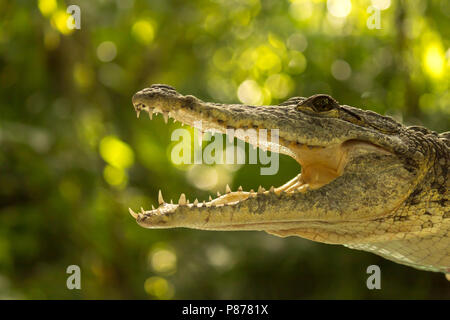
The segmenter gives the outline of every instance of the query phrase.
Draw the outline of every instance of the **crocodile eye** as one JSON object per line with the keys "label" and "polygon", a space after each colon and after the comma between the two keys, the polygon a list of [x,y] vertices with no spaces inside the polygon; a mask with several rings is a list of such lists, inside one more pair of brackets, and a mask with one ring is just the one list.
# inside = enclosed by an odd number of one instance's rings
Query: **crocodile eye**
{"label": "crocodile eye", "polygon": [[338,107],[338,103],[331,97],[327,95],[323,94],[318,94],[320,95],[315,95],[303,101],[298,104],[298,107],[304,106],[308,107],[317,112],[325,112],[329,111]]}
{"label": "crocodile eye", "polygon": [[334,108],[334,107],[331,100],[330,101],[329,97],[320,97],[312,101],[313,108],[317,111],[320,112],[328,111]]}

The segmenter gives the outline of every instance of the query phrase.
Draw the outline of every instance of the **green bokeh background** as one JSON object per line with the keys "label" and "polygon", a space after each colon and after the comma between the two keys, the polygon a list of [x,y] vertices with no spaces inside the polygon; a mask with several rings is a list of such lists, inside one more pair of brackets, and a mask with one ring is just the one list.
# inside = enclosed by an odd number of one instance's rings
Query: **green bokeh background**
{"label": "green bokeh background", "polygon": [[[206,199],[229,183],[234,191],[240,184],[246,189],[280,185],[295,175],[300,168],[292,158],[280,155],[280,172],[274,176],[259,176],[260,165],[228,166],[176,166],[170,159],[172,130],[180,127],[179,123],[165,125],[162,117],[137,119],[130,98],[137,91],[154,83],[170,84],[183,94],[193,94],[205,100],[231,103],[276,104],[294,95],[330,94],[342,103],[390,115],[408,125],[422,124],[435,131],[450,131],[449,73],[450,69],[450,2],[446,0],[417,1],[359,0],[326,1],[318,0],[190,0],[54,1],[0,1],[0,298],[41,299],[199,299],[410,298],[450,298],[450,286],[442,274],[424,272],[390,262],[372,254],[291,237],[283,239],[260,232],[212,232],[181,229],[149,230],[139,227],[128,213],[128,208],[148,208],[157,204],[157,191],[161,188],[166,200],[177,199],[182,191],[191,199]],[[382,272],[382,290],[369,291],[366,286],[366,267],[373,264],[379,265]],[[66,10],[71,3],[81,7],[81,30],[68,30]],[[81,267],[81,290],[68,290],[66,268],[74,264]],[[368,29],[367,21],[373,18],[367,9],[372,3],[380,8],[380,28]]]}

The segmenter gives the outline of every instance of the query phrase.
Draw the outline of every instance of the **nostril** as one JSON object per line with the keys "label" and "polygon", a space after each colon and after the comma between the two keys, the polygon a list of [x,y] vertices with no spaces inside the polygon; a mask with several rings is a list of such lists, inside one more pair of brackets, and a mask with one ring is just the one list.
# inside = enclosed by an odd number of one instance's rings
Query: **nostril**
{"label": "nostril", "polygon": [[143,108],[142,104],[138,103],[133,103],[133,106],[136,112],[140,112]]}

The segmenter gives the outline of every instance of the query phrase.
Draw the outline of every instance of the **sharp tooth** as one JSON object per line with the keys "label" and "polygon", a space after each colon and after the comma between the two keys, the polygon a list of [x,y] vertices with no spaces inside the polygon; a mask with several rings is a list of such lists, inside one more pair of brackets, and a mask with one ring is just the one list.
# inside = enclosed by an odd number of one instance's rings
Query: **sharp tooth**
{"label": "sharp tooth", "polygon": [[303,193],[307,191],[309,187],[309,185],[308,184],[304,184],[297,188],[297,192],[303,192]]}
{"label": "sharp tooth", "polygon": [[155,208],[153,204],[152,206],[152,210],[155,210]]}
{"label": "sharp tooth", "polygon": [[193,206],[197,206],[198,204],[198,199],[197,198],[195,199],[193,204],[195,205]]}
{"label": "sharp tooth", "polygon": [[206,206],[206,201],[204,200],[203,202],[203,206]]}
{"label": "sharp tooth", "polygon": [[187,204],[191,203],[190,202],[188,198],[187,200]]}
{"label": "sharp tooth", "polygon": [[258,189],[258,193],[261,194],[266,190],[261,186],[259,186]]}
{"label": "sharp tooth", "polygon": [[173,200],[171,198],[170,203],[171,204],[173,204]]}
{"label": "sharp tooth", "polygon": [[165,124],[166,123],[167,125],[169,116],[168,112],[164,112],[166,111],[162,112]]}
{"label": "sharp tooth", "polygon": [[221,196],[221,195],[219,191],[217,193],[218,198],[219,197]]}
{"label": "sharp tooth", "polygon": [[144,211],[143,207],[141,207],[141,213],[144,214],[145,214],[145,209]]}
{"label": "sharp tooth", "polygon": [[153,113],[153,109],[150,109],[148,112],[149,119],[152,120]]}
{"label": "sharp tooth", "polygon": [[180,196],[179,200],[178,204],[179,202],[179,205],[186,205],[186,198],[184,193],[183,192]]}
{"label": "sharp tooth", "polygon": [[242,186],[239,186],[238,191],[242,192],[243,190]]}
{"label": "sharp tooth", "polygon": [[289,187],[289,188],[283,190],[288,193],[295,191],[297,187],[295,186],[297,185],[294,185],[292,186]]}
{"label": "sharp tooth", "polygon": [[141,110],[137,110],[136,112],[137,116],[137,118],[139,118]]}
{"label": "sharp tooth", "polygon": [[164,201],[161,190],[159,190],[158,197],[159,206],[160,204],[161,206],[164,202]]}
{"label": "sharp tooth", "polygon": [[137,215],[130,207],[129,209],[129,213],[136,219],[138,217],[138,213]]}
{"label": "sharp tooth", "polygon": [[210,194],[209,197],[209,201],[212,201],[212,198]]}
{"label": "sharp tooth", "polygon": [[251,188],[250,193],[254,193],[254,190],[252,189]]}
{"label": "sharp tooth", "polygon": [[231,193],[231,190],[228,184],[226,186],[226,193]]}
{"label": "sharp tooth", "polygon": [[274,191],[274,187],[272,185],[269,191],[273,193]]}

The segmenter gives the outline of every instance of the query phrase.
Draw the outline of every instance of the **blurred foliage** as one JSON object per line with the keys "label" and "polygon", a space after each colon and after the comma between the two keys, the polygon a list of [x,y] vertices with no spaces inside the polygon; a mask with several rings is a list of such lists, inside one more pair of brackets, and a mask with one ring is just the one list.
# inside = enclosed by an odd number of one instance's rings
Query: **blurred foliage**
{"label": "blurred foliage", "polygon": [[[155,205],[159,187],[167,199],[178,199],[181,191],[203,200],[229,183],[234,190],[241,184],[246,189],[282,184],[300,169],[294,160],[282,155],[279,175],[260,177],[258,165],[230,166],[177,166],[170,161],[170,134],[180,123],[165,125],[162,119],[136,119],[130,99],[136,91],[155,83],[171,84],[184,94],[193,94],[205,100],[230,103],[275,104],[293,95],[331,94],[340,102],[390,115],[407,124],[421,124],[439,132],[450,129],[449,71],[450,67],[450,2],[446,0],[289,0],[162,0],[72,1],[68,3],[59,0],[19,1],[0,1],[0,298],[105,298],[174,299],[205,298],[450,298],[449,285],[441,274],[423,272],[390,262],[372,254],[295,238],[282,239],[260,232],[210,232],[179,229],[167,230],[147,230],[138,226],[128,213],[128,207],[135,209]],[[366,267],[377,263],[382,269],[382,291],[369,291],[366,287]],[[72,264],[80,265],[82,272],[82,291],[66,289],[66,267]],[[70,3],[81,7],[81,30],[68,30],[66,9]],[[380,8],[381,29],[369,29],[367,8],[372,4]]]}

